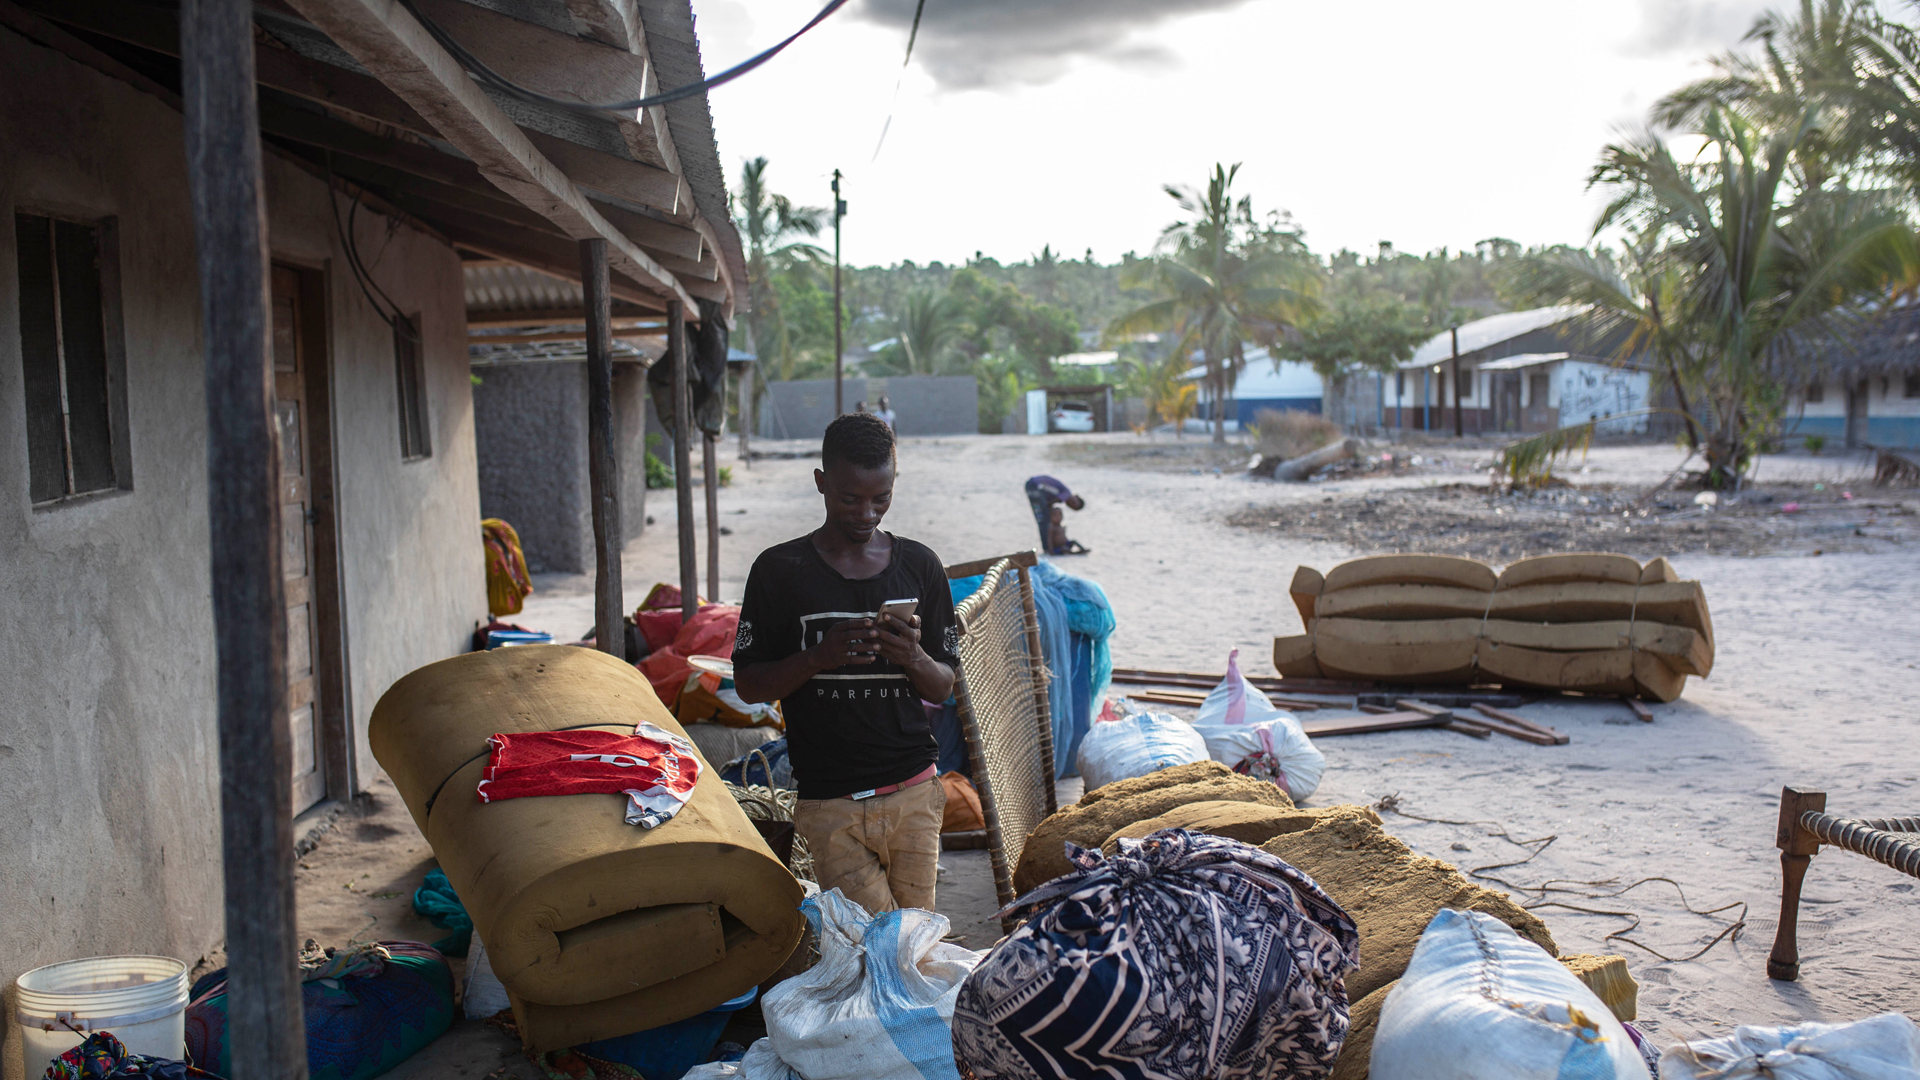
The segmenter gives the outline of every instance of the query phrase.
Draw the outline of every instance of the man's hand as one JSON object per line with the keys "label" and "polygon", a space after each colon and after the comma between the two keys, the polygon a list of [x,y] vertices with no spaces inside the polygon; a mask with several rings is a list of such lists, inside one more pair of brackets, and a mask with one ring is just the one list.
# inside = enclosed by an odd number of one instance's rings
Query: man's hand
{"label": "man's hand", "polygon": [[875,663],[876,654],[884,651],[876,637],[877,631],[872,618],[843,621],[827,631],[820,642],[809,650],[814,667],[819,671],[828,671],[844,666]]}
{"label": "man's hand", "polygon": [[882,614],[878,620],[875,629],[877,637],[877,650],[881,658],[904,667],[910,667],[926,656],[919,646],[921,620],[916,614],[904,622],[892,614]]}

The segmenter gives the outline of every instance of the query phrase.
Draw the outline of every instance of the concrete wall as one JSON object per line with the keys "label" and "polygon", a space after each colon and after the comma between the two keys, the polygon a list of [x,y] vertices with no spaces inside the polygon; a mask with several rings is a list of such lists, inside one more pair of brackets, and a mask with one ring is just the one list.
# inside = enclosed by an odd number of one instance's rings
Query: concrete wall
{"label": "concrete wall", "polygon": [[[480,366],[472,372],[482,381],[473,388],[482,515],[501,518],[515,527],[531,570],[590,574],[595,568],[588,464],[586,371],[582,362],[539,362]],[[645,519],[644,432],[646,403],[645,368],[625,362],[614,368],[615,419],[621,484],[622,530],[628,540],[640,535]]]}
{"label": "concrete wall", "polygon": [[[975,433],[978,429],[978,384],[971,376],[899,376],[883,378],[852,377],[843,380],[844,408],[853,412],[857,401],[867,401],[869,411],[877,411],[879,397],[887,395],[896,414],[896,432],[902,436]],[[758,403],[756,434],[762,438],[819,439],[834,416],[834,385],[832,379],[776,381],[767,384],[768,393]]]}
{"label": "concrete wall", "polygon": [[[0,552],[0,594],[9,598],[0,640],[0,786],[8,809],[0,824],[0,985],[35,965],[105,953],[162,953],[192,962],[222,940],[222,898],[199,303],[179,115],[163,103],[0,29]],[[326,271],[333,374],[337,490],[352,757],[362,785],[375,769],[363,737],[366,715],[393,678],[459,650],[485,606],[462,288],[457,256],[442,242],[363,213],[359,243],[377,278],[422,325],[433,456],[402,462],[392,336],[347,273],[320,179],[268,157],[270,236],[276,258]],[[36,510],[29,497],[13,225],[15,209],[118,219],[132,489]],[[5,1052],[18,1070],[18,1037],[9,1037]]]}
{"label": "concrete wall", "polygon": [[481,513],[507,521],[518,533],[531,570],[581,573],[593,566],[590,509],[587,484],[586,385],[583,363],[530,363],[474,368],[481,384],[473,387]]}
{"label": "concrete wall", "polygon": [[[1570,359],[1556,364],[1552,385],[1556,389],[1562,427],[1610,416],[1647,409],[1650,380],[1648,373],[1619,368],[1608,365]],[[1648,417],[1643,414],[1599,422],[1595,429],[1617,433],[1646,432]]]}
{"label": "concrete wall", "polygon": [[[1862,438],[1867,445],[1904,448],[1920,448],[1920,394],[1908,397],[1908,381],[1902,374],[1889,377],[1874,377],[1867,380],[1866,423]],[[1847,391],[1839,381],[1829,381],[1824,386],[1820,401],[1807,401],[1804,392],[1796,395],[1784,424],[1788,439],[1796,440],[1810,434],[1825,435],[1829,447],[1838,448],[1845,443]]]}

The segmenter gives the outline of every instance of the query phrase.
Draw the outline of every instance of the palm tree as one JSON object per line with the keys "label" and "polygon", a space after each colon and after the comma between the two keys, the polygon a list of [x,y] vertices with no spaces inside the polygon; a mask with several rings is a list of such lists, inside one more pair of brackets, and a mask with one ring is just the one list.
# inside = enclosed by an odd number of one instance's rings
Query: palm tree
{"label": "palm tree", "polygon": [[1607,148],[1589,183],[1612,190],[1613,197],[1596,222],[1595,233],[1620,225],[1632,234],[1625,270],[1608,260],[1565,251],[1534,257],[1527,266],[1533,300],[1590,304],[1584,320],[1593,332],[1628,331],[1628,351],[1648,347],[1664,367],[1689,420],[1689,436],[1705,456],[1710,487],[1734,487],[1750,459],[1771,434],[1784,410],[1783,375],[1815,343],[1833,338],[1873,303],[1910,278],[1916,258],[1913,234],[1884,193],[1809,189],[1792,182],[1790,163],[1817,126],[1818,107],[1810,107],[1787,127],[1767,133],[1738,113],[1717,107],[1706,111],[1700,132],[1709,144],[1698,160],[1684,165],[1653,135]]}
{"label": "palm tree", "polygon": [[1255,225],[1250,195],[1235,199],[1230,189],[1239,167],[1216,166],[1205,191],[1170,184],[1165,189],[1187,216],[1164,229],[1155,260],[1132,264],[1122,277],[1124,287],[1149,289],[1156,298],[1115,320],[1108,330],[1111,337],[1148,330],[1169,331],[1176,335],[1173,356],[1184,360],[1197,350],[1203,356],[1214,401],[1214,443],[1224,444],[1224,404],[1245,364],[1245,343],[1276,344],[1282,329],[1294,325],[1316,308],[1317,270],[1305,255],[1297,233]]}
{"label": "palm tree", "polygon": [[1754,52],[1729,52],[1711,60],[1716,73],[1673,92],[1656,106],[1652,118],[1665,127],[1697,131],[1713,111],[1734,112],[1767,131],[1795,128],[1810,109],[1817,109],[1820,123],[1803,133],[1793,154],[1799,185],[1814,190],[1849,172],[1879,139],[1886,112],[1866,74],[1874,65],[1882,31],[1889,28],[1871,0],[1799,0],[1792,12],[1770,11],[1759,16],[1743,40],[1760,46]]}
{"label": "palm tree", "polygon": [[963,330],[961,314],[949,295],[924,288],[915,290],[907,297],[904,310],[897,324],[900,341],[907,357],[909,374],[940,374],[944,369]]}
{"label": "palm tree", "polygon": [[823,207],[796,207],[787,196],[771,192],[764,179],[769,160],[763,156],[742,163],[738,189],[729,196],[738,231],[746,240],[751,309],[747,317],[750,332],[766,371],[768,362],[783,380],[792,374],[797,350],[788,324],[783,315],[775,282],[777,276],[812,273],[828,256],[823,249],[801,238],[819,235],[827,212]]}
{"label": "palm tree", "polygon": [[931,375],[948,373],[957,355],[955,348],[965,328],[962,311],[950,294],[923,287],[910,292],[894,322],[898,344],[894,354],[879,364],[893,374],[908,375]]}

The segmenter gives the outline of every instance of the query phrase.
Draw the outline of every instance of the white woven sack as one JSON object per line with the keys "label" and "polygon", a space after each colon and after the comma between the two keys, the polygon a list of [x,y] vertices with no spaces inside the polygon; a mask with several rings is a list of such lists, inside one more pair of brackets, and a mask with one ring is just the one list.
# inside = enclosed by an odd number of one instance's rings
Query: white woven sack
{"label": "white woven sack", "polygon": [[1920,1030],[1905,1014],[1889,1013],[1846,1024],[1807,1023],[1781,1027],[1739,1026],[1731,1036],[1679,1044],[1666,1050],[1660,1058],[1661,1080],[1920,1080]]}
{"label": "white woven sack", "polygon": [[1383,1006],[1370,1062],[1370,1080],[1650,1080],[1645,1062],[1612,1012],[1562,964],[1494,917],[1479,912],[1444,909],[1428,924],[1405,973]]}

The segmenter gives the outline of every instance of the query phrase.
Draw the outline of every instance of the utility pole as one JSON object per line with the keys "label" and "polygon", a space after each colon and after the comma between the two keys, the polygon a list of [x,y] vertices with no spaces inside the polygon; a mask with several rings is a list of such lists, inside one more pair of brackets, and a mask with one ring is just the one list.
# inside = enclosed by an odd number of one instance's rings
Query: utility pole
{"label": "utility pole", "polygon": [[1451,374],[1454,392],[1454,424],[1456,438],[1463,438],[1462,391],[1459,361],[1458,325],[1450,327],[1452,346]]}
{"label": "utility pole", "polygon": [[835,355],[834,376],[836,417],[844,414],[843,370],[842,291],[841,268],[841,221],[846,212],[846,202],[840,197],[842,172],[837,169],[833,173],[832,188],[834,199],[833,215],[834,237],[834,323]]}

